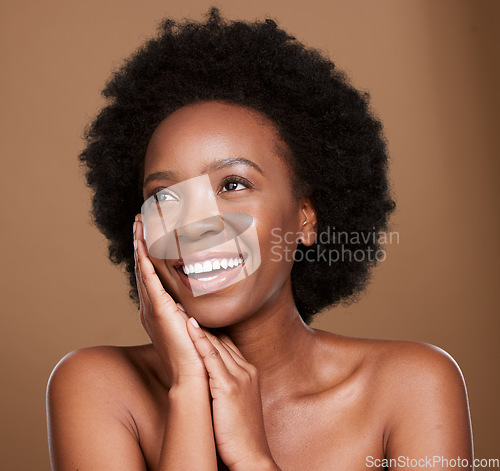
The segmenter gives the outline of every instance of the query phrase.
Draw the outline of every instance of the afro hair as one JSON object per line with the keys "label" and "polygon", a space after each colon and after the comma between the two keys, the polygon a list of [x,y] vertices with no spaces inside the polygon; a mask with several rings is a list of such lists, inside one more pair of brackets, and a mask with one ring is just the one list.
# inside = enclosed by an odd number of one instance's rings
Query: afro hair
{"label": "afro hair", "polygon": [[[279,135],[289,148],[289,165],[302,193],[308,197],[316,210],[318,235],[334,227],[336,233],[359,234],[358,240],[318,239],[310,248],[299,244],[291,273],[294,301],[303,320],[309,325],[315,313],[342,302],[345,306],[352,303],[367,285],[371,271],[378,261],[369,256],[380,249],[380,241],[371,235],[387,229],[388,219],[395,207],[388,185],[388,156],[380,121],[375,118],[369,107],[369,94],[355,89],[345,74],[317,50],[308,48],[278,26],[273,19],[250,22],[224,20],[216,6],[207,11],[206,22],[163,20],[156,35],[135,52],[113,75],[102,92],[108,102],[85,132],[86,146],[78,158],[84,167],[87,184],[93,191],[92,220],[108,240],[109,259],[115,264],[124,264],[131,286],[129,296],[138,305],[139,301],[134,270],[133,246],[130,228],[143,203],[142,186],[144,161],[147,145],[157,126],[172,112],[185,105],[199,102],[216,101],[250,107],[261,113],[273,122]],[[328,258],[311,261],[306,252],[311,250],[315,253],[358,253],[356,257],[343,257],[332,263]]]}

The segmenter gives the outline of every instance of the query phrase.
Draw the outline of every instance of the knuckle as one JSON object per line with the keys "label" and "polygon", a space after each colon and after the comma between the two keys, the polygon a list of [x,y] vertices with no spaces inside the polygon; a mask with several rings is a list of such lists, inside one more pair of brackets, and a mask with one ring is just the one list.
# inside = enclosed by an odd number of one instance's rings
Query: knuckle
{"label": "knuckle", "polygon": [[140,270],[140,274],[145,284],[149,284],[152,278],[152,274],[150,272],[144,271],[145,272],[141,271]]}
{"label": "knuckle", "polygon": [[168,315],[171,310],[174,309],[175,305],[169,295],[164,291],[156,295],[153,292],[149,293],[148,291],[148,296],[150,297],[150,301],[148,304],[148,312],[152,319],[158,319],[162,318],[166,315]]}
{"label": "knuckle", "polygon": [[159,295],[159,299],[161,302],[163,306],[173,309],[177,310],[177,305],[176,307],[175,303],[169,294],[163,289],[160,293]]}
{"label": "knuckle", "polygon": [[230,396],[234,396],[238,395],[239,391],[238,383],[234,380],[227,380],[224,385],[224,389],[226,394]]}
{"label": "knuckle", "polygon": [[257,379],[258,377],[258,370],[254,365],[250,364],[248,364],[247,371],[251,379]]}
{"label": "knuckle", "polygon": [[211,357],[209,358],[214,358],[216,359],[220,357],[220,352],[214,347],[213,347],[209,349],[206,356]]}
{"label": "knuckle", "polygon": [[241,373],[240,377],[241,381],[247,386],[253,382],[253,380],[252,376],[250,372],[246,370],[245,370]]}
{"label": "knuckle", "polygon": [[212,343],[216,344],[220,346],[222,346],[222,344],[218,338],[209,332],[206,332],[206,335]]}
{"label": "knuckle", "polygon": [[161,311],[158,309],[153,309],[152,306],[149,310],[148,308],[148,317],[152,323],[156,324],[155,325],[159,323],[159,322],[162,318]]}

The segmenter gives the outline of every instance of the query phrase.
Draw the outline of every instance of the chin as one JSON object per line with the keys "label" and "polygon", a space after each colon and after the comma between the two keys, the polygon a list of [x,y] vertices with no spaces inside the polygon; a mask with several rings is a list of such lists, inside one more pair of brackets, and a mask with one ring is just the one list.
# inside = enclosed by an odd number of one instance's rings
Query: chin
{"label": "chin", "polygon": [[246,318],[251,310],[250,301],[255,298],[252,294],[256,288],[254,284],[257,279],[254,272],[249,276],[244,276],[244,273],[237,274],[241,266],[231,271],[231,277],[221,277],[222,281],[216,279],[215,284],[212,280],[205,282],[195,279],[193,283],[189,276],[178,267],[172,270],[165,271],[160,277],[162,283],[175,301],[181,303],[190,317],[194,317],[202,326],[209,328],[219,328],[232,325]]}
{"label": "chin", "polygon": [[230,293],[228,289],[221,291],[195,297],[191,297],[182,303],[190,317],[194,317],[203,326],[209,328],[221,328],[233,325],[244,319],[248,316],[249,309],[248,296],[243,296],[242,293],[238,293],[234,290]]}

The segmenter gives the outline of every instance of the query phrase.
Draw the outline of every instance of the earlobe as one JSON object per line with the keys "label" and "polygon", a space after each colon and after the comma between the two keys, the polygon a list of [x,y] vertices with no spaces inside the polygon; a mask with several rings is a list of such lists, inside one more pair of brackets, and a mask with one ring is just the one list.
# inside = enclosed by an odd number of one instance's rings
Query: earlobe
{"label": "earlobe", "polygon": [[315,241],[316,237],[316,227],[317,223],[316,214],[314,209],[310,201],[306,198],[302,206],[302,211],[305,217],[305,219],[302,223],[301,229],[302,233],[302,237],[298,240],[304,245],[308,246],[312,245]]}

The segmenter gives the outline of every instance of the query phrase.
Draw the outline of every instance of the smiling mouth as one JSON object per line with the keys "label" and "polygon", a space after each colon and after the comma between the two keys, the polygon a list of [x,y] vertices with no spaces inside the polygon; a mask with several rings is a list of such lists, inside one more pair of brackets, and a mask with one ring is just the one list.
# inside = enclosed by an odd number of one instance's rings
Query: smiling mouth
{"label": "smiling mouth", "polygon": [[194,260],[189,260],[186,256],[186,261],[178,260],[174,267],[183,284],[194,292],[201,293],[206,293],[219,290],[227,286],[240,274],[242,270],[246,270],[247,254],[233,254],[229,255],[224,254],[224,256],[213,256],[209,258]]}

